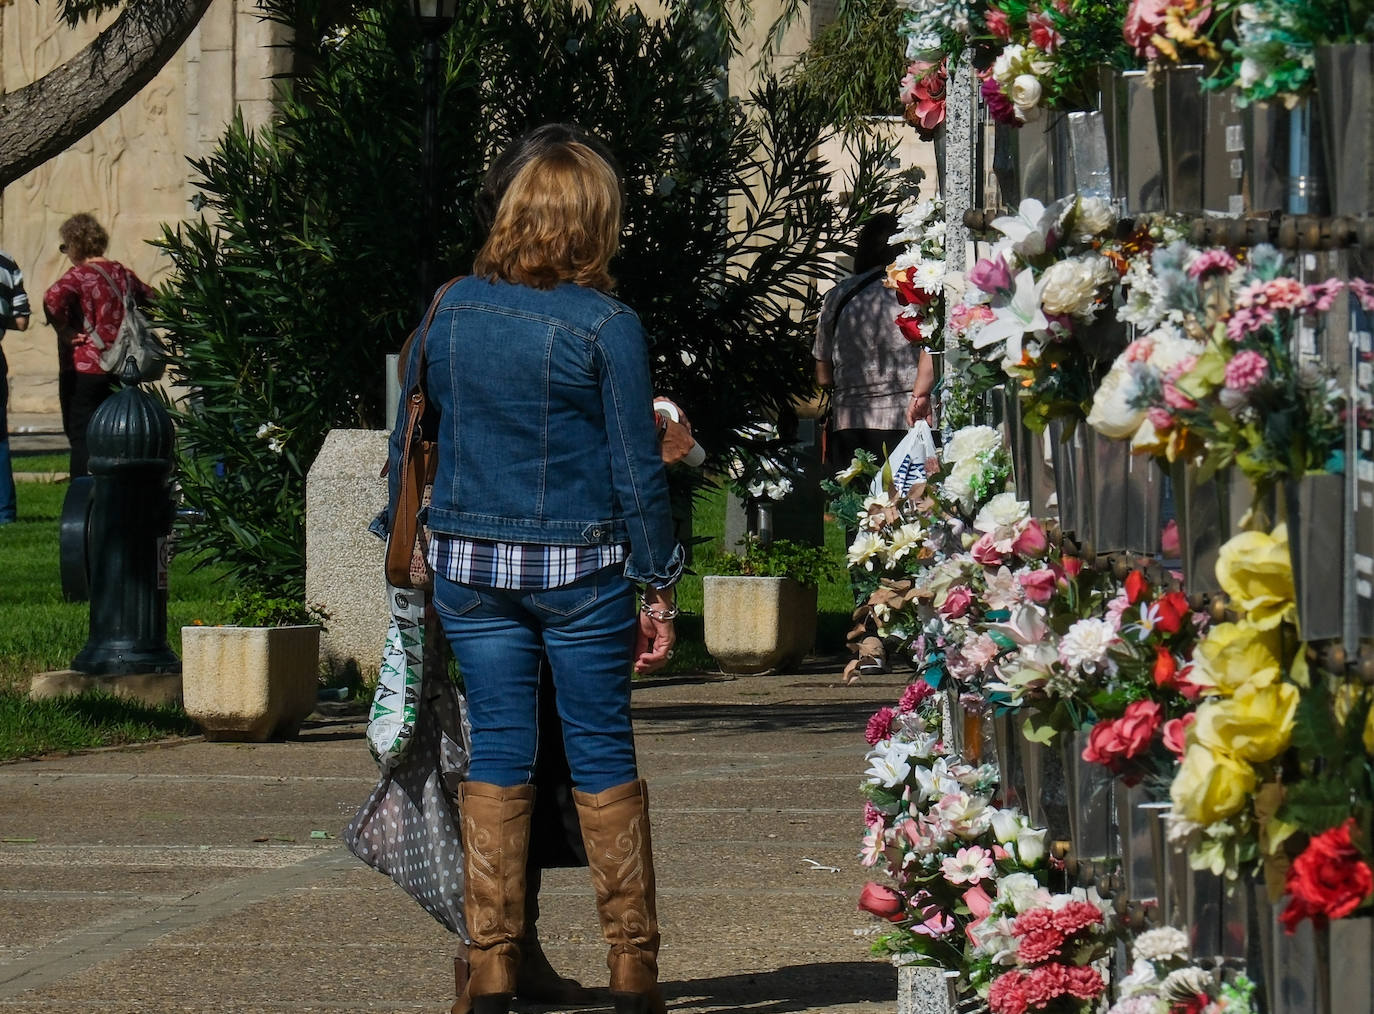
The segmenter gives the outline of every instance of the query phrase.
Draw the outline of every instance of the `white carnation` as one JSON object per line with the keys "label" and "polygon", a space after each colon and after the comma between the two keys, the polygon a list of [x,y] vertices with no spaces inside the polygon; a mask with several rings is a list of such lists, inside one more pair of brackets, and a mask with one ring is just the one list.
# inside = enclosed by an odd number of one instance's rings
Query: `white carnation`
{"label": "white carnation", "polygon": [[1187,958],[1189,950],[1189,938],[1185,932],[1172,926],[1166,926],[1142,932],[1136,939],[1133,946],[1133,953],[1136,960],[1142,960],[1151,962]]}
{"label": "white carnation", "polygon": [[1117,633],[1110,620],[1092,617],[1078,620],[1069,627],[1059,643],[1059,658],[1070,669],[1097,671],[1108,664],[1108,650],[1117,638]]}
{"label": "white carnation", "polygon": [[1002,528],[1010,528],[1029,516],[1029,503],[1018,500],[1013,492],[1005,492],[996,495],[980,509],[974,521],[974,528],[981,532],[992,532]]}
{"label": "white carnation", "polygon": [[963,462],[985,452],[1001,446],[1003,438],[996,429],[986,426],[969,426],[956,431],[945,444],[943,457],[946,462]]}

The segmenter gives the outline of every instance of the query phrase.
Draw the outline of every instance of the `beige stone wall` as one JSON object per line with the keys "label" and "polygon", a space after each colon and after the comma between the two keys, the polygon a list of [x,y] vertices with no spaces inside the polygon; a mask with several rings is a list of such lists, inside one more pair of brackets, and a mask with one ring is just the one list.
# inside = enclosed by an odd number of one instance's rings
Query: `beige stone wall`
{"label": "beige stone wall", "polygon": [[[271,115],[274,74],[285,68],[286,50],[274,45],[281,30],[257,18],[252,0],[214,0],[203,20],[179,52],[133,101],[58,157],[9,186],[0,197],[0,245],[19,262],[35,307],[46,289],[70,265],[58,250],[57,226],[69,215],[83,211],[97,215],[110,234],[109,256],[128,264],[145,280],[156,283],[168,272],[167,260],[147,242],[160,236],[162,223],[174,223],[190,214],[190,169],[186,159],[207,153],[238,106],[250,124],[262,124]],[[55,0],[24,1],[0,7],[0,90],[14,91],[42,76],[79,51],[115,16],[70,30],[57,18]],[[10,366],[12,416],[57,426],[55,335],[38,313],[26,333],[9,332],[3,341]]]}

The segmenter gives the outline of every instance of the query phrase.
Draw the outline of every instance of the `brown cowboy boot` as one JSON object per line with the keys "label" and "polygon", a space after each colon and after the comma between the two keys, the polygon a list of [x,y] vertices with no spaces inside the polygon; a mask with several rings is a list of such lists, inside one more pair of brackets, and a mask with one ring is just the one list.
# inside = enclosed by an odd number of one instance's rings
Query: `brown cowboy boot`
{"label": "brown cowboy boot", "polygon": [[464,855],[465,917],[470,938],[468,994],[475,1014],[507,1014],[516,989],[519,960],[519,943],[524,934],[525,878],[534,795],[532,784],[505,788],[478,782],[462,783],[460,809]]}
{"label": "brown cowboy boot", "polygon": [[450,1014],[471,1014],[472,1008],[471,998],[468,993],[468,979],[469,973],[468,946],[460,941],[457,946],[457,953],[454,959],[455,995],[456,999],[450,1010]]}
{"label": "brown cowboy boot", "polygon": [[656,915],[655,884],[645,782],[636,780],[595,794],[573,791],[590,866],[603,933],[610,946],[607,962],[610,973],[610,989],[617,1014],[665,1014],[666,1008],[657,980],[657,956],[660,940]]}

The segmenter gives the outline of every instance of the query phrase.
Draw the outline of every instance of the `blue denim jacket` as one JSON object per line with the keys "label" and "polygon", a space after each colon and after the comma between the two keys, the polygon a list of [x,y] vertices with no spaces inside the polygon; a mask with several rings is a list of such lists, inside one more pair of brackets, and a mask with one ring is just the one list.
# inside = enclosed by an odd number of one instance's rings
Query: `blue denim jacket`
{"label": "blue denim jacket", "polygon": [[[623,304],[595,290],[567,283],[549,291],[469,277],[455,284],[445,296],[424,339],[427,401],[438,411],[439,462],[427,522],[434,532],[498,541],[555,545],[629,544],[625,575],[632,580],[666,586],[678,580],[684,564],[683,548],[674,540],[666,479],[657,442],[646,340],[637,315]],[[404,393],[412,388],[418,369],[418,339],[413,345],[390,449],[389,504],[397,503],[401,428],[406,412]]]}

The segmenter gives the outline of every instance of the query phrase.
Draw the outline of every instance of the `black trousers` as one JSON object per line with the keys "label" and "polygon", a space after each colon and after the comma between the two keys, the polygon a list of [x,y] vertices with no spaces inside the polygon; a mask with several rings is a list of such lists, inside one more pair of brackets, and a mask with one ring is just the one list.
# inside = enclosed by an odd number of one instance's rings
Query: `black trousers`
{"label": "black trousers", "polygon": [[829,435],[827,445],[828,462],[833,468],[842,469],[848,467],[857,449],[864,449],[875,455],[880,468],[888,456],[908,433],[906,429],[885,430],[881,429],[855,429],[833,430]]}
{"label": "black trousers", "polygon": [[70,396],[64,411],[64,425],[70,446],[70,461],[69,470],[72,478],[89,474],[88,464],[87,429],[95,411],[115,390],[115,382],[109,375],[68,373]]}

